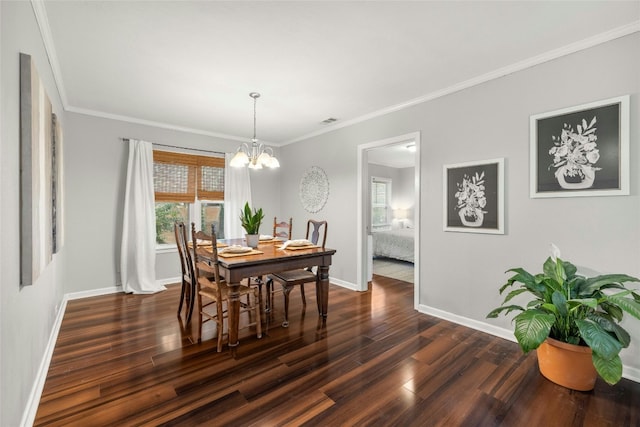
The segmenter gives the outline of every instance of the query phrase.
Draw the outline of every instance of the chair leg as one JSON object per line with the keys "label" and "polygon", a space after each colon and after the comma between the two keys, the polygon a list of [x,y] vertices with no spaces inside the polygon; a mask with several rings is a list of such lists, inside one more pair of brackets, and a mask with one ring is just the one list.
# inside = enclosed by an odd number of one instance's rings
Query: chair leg
{"label": "chair leg", "polygon": [[222,350],[223,331],[224,323],[223,309],[221,301],[216,301],[217,313],[216,321],[217,343],[217,352],[221,352]]}
{"label": "chair leg", "polygon": [[263,304],[263,296],[262,287],[264,283],[265,285],[264,276],[260,276],[256,278],[256,283],[258,286],[258,303],[262,310]]}
{"label": "chair leg", "polygon": [[184,278],[183,278],[181,282],[182,288],[181,287],[181,292],[179,306],[177,312],[178,318],[181,314],[181,311],[182,309],[185,296],[185,292],[186,284]]}
{"label": "chair leg", "polygon": [[289,295],[291,291],[292,287],[287,286],[283,284],[282,286],[284,297],[284,320],[282,324],[285,328],[289,326],[288,316],[289,306]]}
{"label": "chair leg", "polygon": [[266,288],[265,290],[266,294],[265,313],[267,313],[271,312],[271,310],[273,303],[273,280],[269,278],[266,282]]}
{"label": "chair leg", "polygon": [[301,295],[303,304],[306,308],[306,300],[304,288],[304,284],[300,284]]}
{"label": "chair leg", "polygon": [[191,320],[195,305],[195,299],[196,288],[195,284],[191,284],[191,286],[186,288],[188,292],[187,303],[187,309],[186,324],[189,325]]}
{"label": "chair leg", "polygon": [[202,304],[202,299],[200,294],[198,293],[197,297],[198,313],[198,317],[199,321],[198,322],[198,331],[197,342],[201,344],[202,338],[202,326],[203,320],[202,309],[203,311]]}
{"label": "chair leg", "polygon": [[254,292],[254,298],[258,300],[256,302],[255,300],[256,322],[257,338],[262,338],[262,331],[260,314],[261,310],[261,298],[259,298],[259,292]]}

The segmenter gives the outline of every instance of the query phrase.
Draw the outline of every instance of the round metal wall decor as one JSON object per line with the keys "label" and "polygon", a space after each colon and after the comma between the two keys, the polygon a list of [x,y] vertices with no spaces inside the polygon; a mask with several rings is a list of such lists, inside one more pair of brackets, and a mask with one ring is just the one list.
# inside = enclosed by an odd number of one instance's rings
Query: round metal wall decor
{"label": "round metal wall decor", "polygon": [[300,188],[299,195],[301,203],[305,210],[311,213],[319,212],[325,206],[329,193],[329,181],[324,170],[316,166],[311,166],[304,174],[300,182]]}

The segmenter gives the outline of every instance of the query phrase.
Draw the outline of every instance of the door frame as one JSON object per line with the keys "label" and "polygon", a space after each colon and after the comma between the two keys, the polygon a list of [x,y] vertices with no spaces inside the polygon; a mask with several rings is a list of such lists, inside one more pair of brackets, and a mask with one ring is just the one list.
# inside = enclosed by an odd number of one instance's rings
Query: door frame
{"label": "door frame", "polygon": [[420,292],[419,274],[420,246],[420,185],[421,179],[420,156],[421,136],[419,131],[358,145],[357,172],[359,179],[357,191],[357,257],[358,261],[357,276],[357,287],[359,291],[368,291],[368,272],[370,263],[368,258],[369,250],[368,237],[369,233],[368,224],[369,209],[368,180],[368,159],[367,152],[372,149],[414,142],[416,149],[414,159],[414,225],[415,229],[414,250],[414,308],[418,310]]}

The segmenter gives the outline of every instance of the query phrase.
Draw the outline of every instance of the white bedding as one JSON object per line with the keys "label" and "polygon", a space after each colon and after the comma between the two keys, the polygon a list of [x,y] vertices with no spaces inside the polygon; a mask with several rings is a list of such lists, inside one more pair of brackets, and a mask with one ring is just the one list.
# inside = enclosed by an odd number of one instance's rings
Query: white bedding
{"label": "white bedding", "polygon": [[373,241],[373,257],[384,257],[393,258],[414,263],[414,239],[415,229],[404,228],[402,229],[382,231],[372,233]]}

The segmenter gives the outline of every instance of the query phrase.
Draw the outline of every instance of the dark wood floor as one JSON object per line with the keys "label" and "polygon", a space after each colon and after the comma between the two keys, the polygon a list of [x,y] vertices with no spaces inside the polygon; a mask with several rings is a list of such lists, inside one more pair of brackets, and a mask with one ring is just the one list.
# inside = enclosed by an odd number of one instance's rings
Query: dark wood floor
{"label": "dark wood floor", "polygon": [[265,325],[267,334],[258,340],[252,330],[245,330],[235,360],[228,352],[216,353],[211,329],[205,329],[203,344],[194,343],[190,331],[183,329],[175,314],[180,290],[176,285],[161,294],[138,296],[117,294],[72,301],[68,304],[34,425],[87,426],[163,425],[172,426],[214,425],[270,425],[483,426],[640,426],[640,384],[625,380],[612,387],[599,380],[593,393],[569,391],[544,379],[537,371],[535,352],[525,357],[514,343],[413,311],[413,285],[376,276],[370,293],[357,293],[331,285],[328,322],[319,325],[312,286],[307,286],[308,307],[303,313],[297,289],[291,293],[290,328],[281,328],[282,302],[278,297],[276,310]]}

